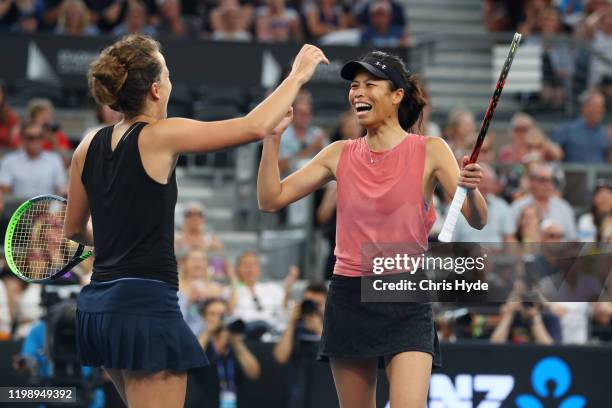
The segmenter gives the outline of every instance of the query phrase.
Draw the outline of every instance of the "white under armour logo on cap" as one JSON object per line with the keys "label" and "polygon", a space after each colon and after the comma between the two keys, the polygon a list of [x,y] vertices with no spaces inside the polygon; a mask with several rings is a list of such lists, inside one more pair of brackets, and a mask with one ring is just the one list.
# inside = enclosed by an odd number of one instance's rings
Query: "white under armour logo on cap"
{"label": "white under armour logo on cap", "polygon": [[375,65],[379,66],[383,69],[386,69],[386,65],[385,64],[381,64],[380,61],[376,61]]}

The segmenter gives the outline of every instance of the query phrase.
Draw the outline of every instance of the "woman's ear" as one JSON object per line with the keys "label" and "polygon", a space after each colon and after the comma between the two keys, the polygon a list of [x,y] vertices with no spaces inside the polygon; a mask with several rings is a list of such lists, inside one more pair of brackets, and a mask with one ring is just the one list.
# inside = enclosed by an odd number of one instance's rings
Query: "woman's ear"
{"label": "woman's ear", "polygon": [[405,95],[405,91],[403,88],[399,88],[392,92],[392,102],[394,105],[396,104],[400,105]]}
{"label": "woman's ear", "polygon": [[154,101],[156,101],[160,99],[161,98],[160,93],[159,84],[158,82],[154,82],[151,86],[150,93]]}

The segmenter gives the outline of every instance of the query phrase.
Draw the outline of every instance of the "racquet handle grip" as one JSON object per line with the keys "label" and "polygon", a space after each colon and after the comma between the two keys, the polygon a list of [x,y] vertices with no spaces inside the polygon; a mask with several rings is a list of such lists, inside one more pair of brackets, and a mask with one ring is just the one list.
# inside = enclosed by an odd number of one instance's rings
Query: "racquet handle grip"
{"label": "racquet handle grip", "polygon": [[460,213],[467,194],[467,188],[460,186],[458,186],[449,209],[444,223],[441,231],[437,239],[441,242],[450,242]]}

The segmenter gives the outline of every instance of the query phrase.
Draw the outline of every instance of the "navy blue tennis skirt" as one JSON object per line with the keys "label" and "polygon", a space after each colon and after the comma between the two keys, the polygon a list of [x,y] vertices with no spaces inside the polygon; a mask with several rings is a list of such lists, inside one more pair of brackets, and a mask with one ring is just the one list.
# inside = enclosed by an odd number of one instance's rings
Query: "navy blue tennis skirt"
{"label": "navy blue tennis skirt", "polygon": [[181,371],[208,365],[208,361],[203,350],[196,337],[186,324],[179,308],[176,288],[169,284],[161,281],[145,279],[125,278],[106,282],[94,282],[84,287],[78,296],[76,321],[77,325],[77,345],[82,364],[92,366],[103,366],[107,368],[150,371],[172,370]]}
{"label": "navy blue tennis skirt", "polygon": [[389,357],[401,352],[412,351],[424,352],[432,355],[432,369],[441,367],[441,356],[438,338],[433,319],[433,311],[430,303],[386,302],[361,302],[361,278],[333,275],[331,281],[326,302],[323,329],[318,358],[319,361],[329,361],[329,357],[356,358],[378,358],[378,366],[384,369],[384,357]]}

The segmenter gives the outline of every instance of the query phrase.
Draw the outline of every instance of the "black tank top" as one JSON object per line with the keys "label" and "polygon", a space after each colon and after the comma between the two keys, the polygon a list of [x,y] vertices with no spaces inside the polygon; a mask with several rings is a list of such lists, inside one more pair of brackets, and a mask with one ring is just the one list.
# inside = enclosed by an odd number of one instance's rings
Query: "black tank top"
{"label": "black tank top", "polygon": [[106,281],[127,277],[143,278],[160,280],[171,284],[178,288],[177,264],[174,252],[174,210],[177,199],[177,184],[174,170],[167,184],[162,184],[152,179],[146,172],[142,163],[138,143],[139,135],[146,123],[140,122],[132,125],[121,138],[113,152],[111,145],[113,126],[103,128],[93,137],[87,153],[82,173],[82,181],[86,190],[92,217],[95,251],[92,281]]}

